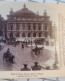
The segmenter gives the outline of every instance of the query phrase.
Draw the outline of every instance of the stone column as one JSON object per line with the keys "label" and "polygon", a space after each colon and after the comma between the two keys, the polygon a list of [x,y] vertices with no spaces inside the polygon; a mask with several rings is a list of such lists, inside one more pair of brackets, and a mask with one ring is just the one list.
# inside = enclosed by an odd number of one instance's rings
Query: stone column
{"label": "stone column", "polygon": [[38,30],[38,23],[36,23],[36,30]]}
{"label": "stone column", "polygon": [[21,32],[21,36],[22,38],[22,33],[24,32]]}
{"label": "stone column", "polygon": [[31,30],[33,30],[33,24],[31,22]]}
{"label": "stone column", "polygon": [[33,37],[33,33],[31,31],[31,37]]}
{"label": "stone column", "polygon": [[36,37],[38,37],[37,31],[36,33]]}
{"label": "stone column", "polygon": [[19,31],[21,31],[21,24],[20,22]]}
{"label": "stone column", "polygon": [[26,31],[25,33],[25,37],[28,37],[28,33]]}
{"label": "stone column", "polygon": [[27,24],[25,22],[25,30],[27,30]]}
{"label": "stone column", "polygon": [[37,37],[39,37],[39,32],[37,32]]}
{"label": "stone column", "polygon": [[41,27],[42,25],[41,30],[44,30],[44,27],[42,22]]}
{"label": "stone column", "polygon": [[20,30],[22,31],[23,30],[22,26],[22,22],[20,25]]}
{"label": "stone column", "polygon": [[7,31],[11,29],[10,28],[9,26],[10,26],[8,22],[7,25]]}
{"label": "stone column", "polygon": [[41,37],[44,37],[43,32],[41,32]]}
{"label": "stone column", "polygon": [[13,30],[16,30],[16,23],[13,23]]}
{"label": "stone column", "polygon": [[10,34],[11,33],[7,32],[7,37],[10,38],[9,36]]}

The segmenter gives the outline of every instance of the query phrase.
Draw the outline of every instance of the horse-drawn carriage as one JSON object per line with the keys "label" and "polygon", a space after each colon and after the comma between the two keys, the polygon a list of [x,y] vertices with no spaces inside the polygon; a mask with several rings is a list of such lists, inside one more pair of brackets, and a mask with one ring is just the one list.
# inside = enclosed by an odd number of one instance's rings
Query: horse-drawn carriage
{"label": "horse-drawn carriage", "polygon": [[35,48],[31,49],[32,53],[34,53],[36,55],[40,54],[42,51],[44,47],[40,47],[36,46]]}
{"label": "horse-drawn carriage", "polygon": [[14,60],[15,56],[11,54],[9,49],[8,47],[7,52],[6,51],[3,55],[3,62],[5,60],[7,62],[14,63]]}

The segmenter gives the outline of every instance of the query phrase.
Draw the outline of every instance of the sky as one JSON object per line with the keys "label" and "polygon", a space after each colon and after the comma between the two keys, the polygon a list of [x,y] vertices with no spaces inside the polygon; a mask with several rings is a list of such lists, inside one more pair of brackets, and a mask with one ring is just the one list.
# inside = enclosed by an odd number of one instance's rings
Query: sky
{"label": "sky", "polygon": [[[11,2],[6,1],[8,2],[4,1],[6,2],[2,1],[0,1],[0,13],[3,18],[4,16],[4,19],[7,19],[7,15],[11,14],[10,13],[11,8],[12,8],[14,12],[15,12],[22,9],[24,4],[25,3],[26,5],[27,8],[37,14],[37,10],[39,13],[39,15],[43,15],[44,14],[44,10],[48,11],[47,12],[47,15],[50,16],[50,20],[54,23],[58,22],[56,21],[57,17],[56,11],[52,8],[48,6],[44,5],[42,4],[44,3],[38,3],[30,2],[32,3],[28,2],[27,3],[25,2],[14,2],[12,4],[12,0]],[[32,6],[31,7],[31,5],[32,5]]]}

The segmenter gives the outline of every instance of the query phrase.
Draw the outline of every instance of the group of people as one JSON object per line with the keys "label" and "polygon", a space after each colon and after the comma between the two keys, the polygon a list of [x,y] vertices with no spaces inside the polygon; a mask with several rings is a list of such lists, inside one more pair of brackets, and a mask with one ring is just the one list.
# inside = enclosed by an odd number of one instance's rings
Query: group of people
{"label": "group of people", "polygon": [[24,64],[24,67],[20,70],[23,71],[30,71],[31,69],[34,70],[41,70],[42,67],[37,63],[39,62],[35,62],[33,66],[32,66],[30,70],[27,66],[27,64]]}

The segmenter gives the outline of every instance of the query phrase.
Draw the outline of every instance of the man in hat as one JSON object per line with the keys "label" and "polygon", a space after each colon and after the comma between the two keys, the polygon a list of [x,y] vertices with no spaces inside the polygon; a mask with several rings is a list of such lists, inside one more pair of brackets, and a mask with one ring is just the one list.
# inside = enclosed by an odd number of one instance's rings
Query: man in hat
{"label": "man in hat", "polygon": [[31,67],[33,71],[34,70],[41,70],[41,66],[37,64],[39,63],[37,62],[34,63],[35,65]]}

